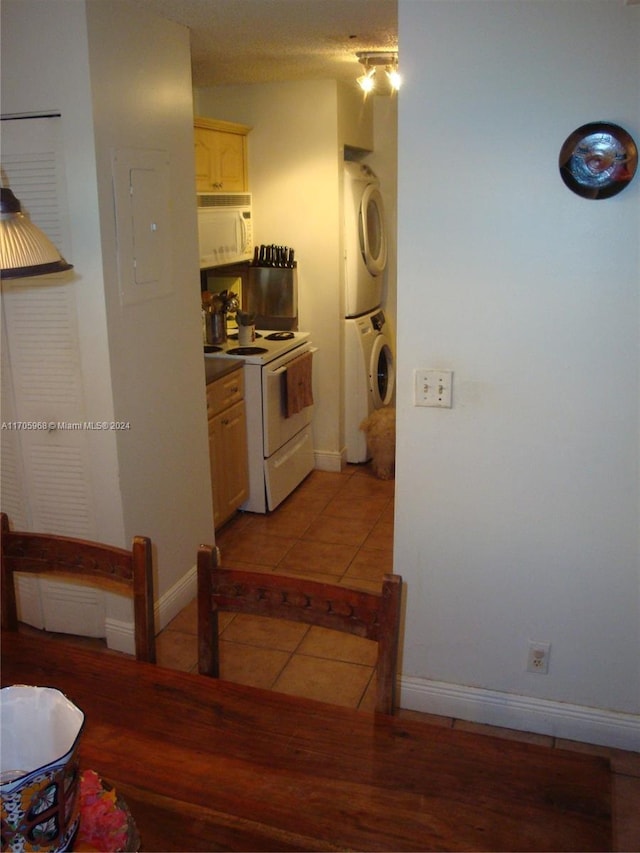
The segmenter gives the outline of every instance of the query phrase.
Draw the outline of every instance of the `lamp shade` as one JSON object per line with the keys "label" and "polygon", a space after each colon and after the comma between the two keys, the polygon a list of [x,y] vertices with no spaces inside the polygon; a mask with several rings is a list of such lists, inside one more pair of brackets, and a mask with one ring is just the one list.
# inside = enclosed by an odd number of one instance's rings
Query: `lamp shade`
{"label": "lamp shade", "polygon": [[72,265],[68,264],[45,234],[32,223],[29,218],[22,213],[20,202],[9,188],[2,186],[0,204],[0,246],[1,276],[7,279],[36,276],[60,272],[71,269]]}

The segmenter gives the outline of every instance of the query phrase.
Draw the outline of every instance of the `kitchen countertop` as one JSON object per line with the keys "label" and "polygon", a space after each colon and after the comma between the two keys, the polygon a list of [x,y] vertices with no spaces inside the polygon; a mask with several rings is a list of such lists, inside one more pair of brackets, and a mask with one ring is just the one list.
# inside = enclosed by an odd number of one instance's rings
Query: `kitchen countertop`
{"label": "kitchen countertop", "polygon": [[228,374],[243,367],[243,359],[224,358],[218,359],[210,356],[204,358],[205,365],[206,381],[207,385]]}

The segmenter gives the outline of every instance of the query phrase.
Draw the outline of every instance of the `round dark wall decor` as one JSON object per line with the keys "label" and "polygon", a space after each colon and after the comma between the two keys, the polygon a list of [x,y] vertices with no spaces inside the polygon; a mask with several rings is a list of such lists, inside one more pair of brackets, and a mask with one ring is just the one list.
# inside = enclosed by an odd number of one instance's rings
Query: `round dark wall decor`
{"label": "round dark wall decor", "polygon": [[622,191],[631,181],[636,171],[638,156],[636,144],[628,132],[617,125],[603,122],[595,122],[583,125],[570,134],[562,146],[559,157],[560,174],[565,184],[576,194],[589,199],[605,199]]}

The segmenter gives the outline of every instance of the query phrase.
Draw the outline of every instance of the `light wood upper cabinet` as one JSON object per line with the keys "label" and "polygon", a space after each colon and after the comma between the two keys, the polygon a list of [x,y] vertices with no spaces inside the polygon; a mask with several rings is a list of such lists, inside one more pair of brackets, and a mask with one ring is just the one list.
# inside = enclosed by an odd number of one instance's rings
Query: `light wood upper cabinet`
{"label": "light wood upper cabinet", "polygon": [[196,191],[212,193],[223,192],[248,192],[247,135],[251,128],[239,124],[196,117],[194,124],[195,168],[196,176]]}

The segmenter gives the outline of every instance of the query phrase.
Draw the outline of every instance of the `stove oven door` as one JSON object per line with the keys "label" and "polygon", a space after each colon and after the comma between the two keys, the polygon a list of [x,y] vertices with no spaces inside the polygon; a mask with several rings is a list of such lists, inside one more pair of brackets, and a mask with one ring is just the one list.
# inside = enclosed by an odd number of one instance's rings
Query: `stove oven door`
{"label": "stove oven door", "polygon": [[264,457],[268,458],[310,423],[312,418],[313,406],[309,406],[287,418],[287,385],[286,378],[287,364],[307,352],[316,351],[311,346],[303,344],[268,363],[262,368],[263,412],[263,427]]}

